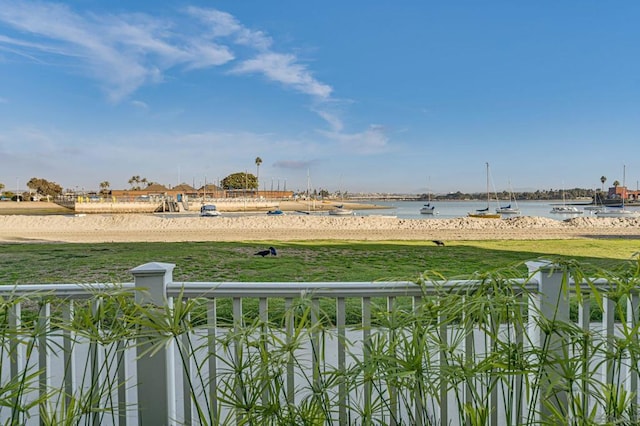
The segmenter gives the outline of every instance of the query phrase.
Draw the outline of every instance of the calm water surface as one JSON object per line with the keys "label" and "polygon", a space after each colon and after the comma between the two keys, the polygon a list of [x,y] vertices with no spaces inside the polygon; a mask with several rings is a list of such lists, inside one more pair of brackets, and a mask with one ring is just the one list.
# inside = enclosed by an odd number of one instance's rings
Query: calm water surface
{"label": "calm water surface", "polygon": [[[420,213],[420,208],[426,203],[422,201],[372,201],[368,202],[359,202],[365,204],[372,204],[385,207],[380,209],[355,210],[356,216],[369,216],[373,215],[386,216],[393,216],[403,219],[412,219],[433,220],[466,217],[468,213],[486,207],[486,201],[435,201],[430,204],[435,206],[436,215],[425,215]],[[576,205],[583,214],[554,214],[550,212],[554,205],[561,205],[562,201],[524,201],[517,204],[522,216],[544,217],[559,220],[563,220],[575,217],[595,217],[594,213],[588,210],[583,210],[583,206]],[[158,213],[164,217],[180,217],[199,216],[199,213]],[[224,217],[242,216],[265,215],[265,213],[241,213],[225,212]],[[490,211],[494,212],[497,206],[494,202],[490,206]],[[640,210],[638,207],[628,207],[629,210]],[[503,218],[515,217],[515,215],[503,215]],[[328,215],[325,211],[313,214]],[[298,214],[292,212],[286,214]],[[504,206],[509,203],[500,204]]]}
{"label": "calm water surface", "polygon": [[[376,201],[370,203],[387,207],[388,208],[377,210],[358,210],[356,215],[393,215],[399,218],[410,219],[446,219],[467,216],[468,212],[473,212],[477,209],[482,209],[486,207],[486,201],[433,201],[431,204],[435,206],[436,215],[426,215],[420,214],[420,208],[426,203],[421,201]],[[547,201],[523,201],[517,203],[521,212],[521,216],[531,216],[551,218],[559,220],[563,220],[574,217],[589,216],[594,216],[590,211],[584,211],[583,214],[554,214],[550,213],[552,206],[561,204],[561,202]],[[490,211],[494,212],[497,207],[494,202],[490,206]],[[515,216],[513,215],[502,215],[506,218]],[[577,206],[582,212],[582,206]],[[508,203],[502,203],[503,206]]]}

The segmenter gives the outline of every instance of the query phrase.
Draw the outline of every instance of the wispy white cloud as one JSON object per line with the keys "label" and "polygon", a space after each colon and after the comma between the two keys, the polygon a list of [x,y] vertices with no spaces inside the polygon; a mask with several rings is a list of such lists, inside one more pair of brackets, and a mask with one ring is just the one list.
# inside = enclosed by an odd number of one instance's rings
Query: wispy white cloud
{"label": "wispy white cloud", "polygon": [[[66,5],[55,3],[0,0],[0,49],[45,64],[66,64],[67,68],[82,72],[86,77],[96,80],[113,102],[120,102],[128,98],[142,86],[162,83],[171,69],[190,70],[226,66],[232,75],[259,75],[286,88],[313,97],[313,110],[327,124],[328,130],[319,131],[327,140],[348,151],[355,150],[362,154],[379,152],[388,148],[388,138],[382,127],[373,125],[361,132],[346,133],[339,105],[345,102],[332,98],[333,88],[315,77],[311,69],[296,54],[277,52],[275,42],[266,32],[245,27],[234,15],[216,9],[188,7],[181,14],[165,17],[139,13],[119,14],[102,14],[78,11]],[[141,109],[149,108],[142,100],[130,100],[131,105]]]}
{"label": "wispy white cloud", "polygon": [[143,15],[114,15],[78,14],[65,5],[40,3],[15,2],[0,0],[0,19],[5,25],[19,30],[20,34],[29,34],[31,38],[2,37],[0,44],[11,45],[14,49],[21,48],[33,56],[51,55],[73,60],[77,66],[83,67],[106,88],[112,100],[119,101],[145,84],[162,81],[162,74],[166,69],[180,65],[193,68],[221,65],[234,58],[229,49],[198,37],[174,32],[171,24],[159,19]]}
{"label": "wispy white cloud", "polygon": [[[214,9],[187,7],[185,15],[171,19],[139,14],[101,15],[94,13],[79,13],[62,4],[38,2],[17,2],[9,0],[0,0],[0,32],[3,27],[19,30],[11,36],[0,34],[0,49],[35,60],[46,62],[62,59],[71,60],[103,85],[112,100],[120,101],[145,84],[162,82],[166,71],[178,65],[188,70],[220,66],[237,60],[240,64],[234,67],[236,73],[261,73],[269,79],[308,95],[326,98],[331,94],[331,87],[318,81],[295,55],[276,53],[272,50],[273,40],[266,33],[245,27],[231,14]],[[233,49],[234,45],[247,47],[256,54],[248,59],[238,59]],[[181,21],[186,17],[188,22]]]}
{"label": "wispy white cloud", "polygon": [[379,153],[389,150],[388,144],[389,140],[384,127],[380,125],[371,125],[365,131],[354,133],[346,133],[338,131],[321,131],[320,133],[331,140],[340,143],[345,150],[362,154],[372,154]]}
{"label": "wispy white cloud", "polygon": [[246,46],[259,51],[254,57],[243,60],[234,68],[234,73],[247,74],[256,73],[261,74],[271,80],[292,88],[302,93],[321,98],[328,98],[333,90],[330,86],[319,81],[315,78],[305,65],[301,64],[298,58],[292,54],[277,53],[272,49],[273,39],[263,32],[249,29],[242,25],[234,16],[222,11],[192,7],[187,9],[189,13],[210,26],[210,33],[213,38],[229,38],[236,44]]}
{"label": "wispy white cloud", "polygon": [[0,104],[4,104],[9,103],[9,100],[6,98],[0,96]]}
{"label": "wispy white cloud", "polygon": [[314,110],[322,119],[328,123],[332,131],[338,133],[342,131],[344,127],[342,119],[336,114],[325,110],[315,109]]}
{"label": "wispy white cloud", "polygon": [[39,53],[52,53],[56,55],[64,53],[60,51],[60,49],[54,46],[49,46],[45,44],[30,42],[5,36],[0,33],[0,50],[24,57],[34,62],[45,63],[40,57],[30,53],[33,51]]}
{"label": "wispy white cloud", "polygon": [[131,103],[131,105],[139,109],[146,110],[149,108],[148,104],[142,101],[137,100],[133,100],[129,103]]}
{"label": "wispy white cloud", "polygon": [[237,73],[260,73],[272,80],[294,88],[300,92],[310,95],[322,98],[328,98],[332,91],[331,87],[316,80],[305,66],[299,63],[294,55],[269,52],[262,53],[251,59],[244,61],[233,70]]}
{"label": "wispy white cloud", "polygon": [[336,143],[337,147],[347,152],[361,154],[375,154],[389,150],[389,138],[384,126],[375,124],[371,125],[364,131],[350,133],[345,130],[345,125],[342,116],[342,109],[347,102],[332,100],[332,103],[326,102],[313,108],[313,111],[327,123],[329,130],[319,130],[318,132],[330,141]]}
{"label": "wispy white cloud", "polygon": [[247,46],[259,50],[268,50],[273,45],[273,39],[263,32],[258,30],[252,30],[243,26],[233,15],[219,10],[211,9],[205,9],[197,7],[188,7],[187,12],[195,18],[208,25],[209,33],[212,38],[231,38],[235,44]]}

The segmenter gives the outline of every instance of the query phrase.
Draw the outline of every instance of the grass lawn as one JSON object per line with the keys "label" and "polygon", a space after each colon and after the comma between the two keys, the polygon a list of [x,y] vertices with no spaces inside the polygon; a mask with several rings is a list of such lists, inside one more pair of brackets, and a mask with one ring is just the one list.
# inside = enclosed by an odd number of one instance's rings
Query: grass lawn
{"label": "grass lawn", "polygon": [[[175,263],[174,281],[310,281],[355,281],[414,280],[424,271],[434,271],[450,279],[518,264],[524,277],[525,269],[521,262],[540,258],[555,259],[572,259],[591,267],[617,268],[633,259],[640,246],[639,241],[623,239],[582,239],[578,240],[505,241],[454,241],[441,248],[430,242],[343,242],[337,241],[220,243],[216,242],[165,243],[44,244],[0,244],[0,285],[36,283],[57,283],[129,282],[133,279],[128,270],[141,264],[153,261]],[[259,257],[253,253],[273,245],[278,250],[278,256]]]}

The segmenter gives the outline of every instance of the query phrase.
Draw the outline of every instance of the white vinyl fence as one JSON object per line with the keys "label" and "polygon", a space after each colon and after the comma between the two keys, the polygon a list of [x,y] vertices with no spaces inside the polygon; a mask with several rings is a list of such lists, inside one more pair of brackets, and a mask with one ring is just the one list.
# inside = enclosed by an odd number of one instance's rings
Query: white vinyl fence
{"label": "white vinyl fence", "polygon": [[[564,415],[568,425],[580,418],[606,419],[615,416],[606,398],[626,402],[624,418],[635,423],[638,398],[638,362],[637,355],[638,293],[632,289],[623,296],[611,291],[611,283],[594,280],[576,283],[548,262],[528,262],[529,276],[500,283],[501,287],[487,287],[487,280],[434,282],[173,282],[173,264],[149,263],[131,269],[134,283],[108,284],[56,284],[1,286],[2,316],[0,424],[87,424],[146,425],[254,423],[295,424],[304,413],[317,412],[315,424],[470,424],[475,419],[486,425],[533,424]],[[525,321],[492,318],[492,313],[471,321],[467,319],[489,308],[468,305],[480,288],[486,301],[495,297],[495,288],[506,288]],[[602,320],[591,321],[591,294],[601,290]],[[443,303],[459,303],[461,314],[453,318],[444,317]],[[570,302],[575,302],[577,293],[581,295],[576,318],[570,319]],[[621,302],[627,315],[623,322],[614,315]],[[348,306],[358,306],[354,321]],[[400,316],[414,313],[415,321]],[[248,305],[256,315],[247,315]]]}

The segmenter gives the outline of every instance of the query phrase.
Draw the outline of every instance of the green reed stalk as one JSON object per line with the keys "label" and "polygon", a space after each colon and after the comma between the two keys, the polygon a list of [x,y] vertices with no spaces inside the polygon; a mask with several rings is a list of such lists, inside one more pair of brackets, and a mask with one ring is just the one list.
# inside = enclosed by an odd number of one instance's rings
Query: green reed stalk
{"label": "green reed stalk", "polygon": [[[206,305],[214,302],[176,297],[173,304],[160,308],[137,304],[130,293],[96,294],[88,303],[75,305],[72,317],[56,312],[57,301],[51,301],[55,311],[48,328],[37,322],[40,299],[30,302],[26,297],[1,301],[0,312],[0,371],[5,378],[17,346],[24,351],[27,362],[21,372],[0,383],[0,412],[10,409],[8,424],[21,424],[39,406],[43,424],[101,423],[127,412],[115,396],[121,390],[115,378],[125,352],[140,344],[147,355],[174,345],[184,377],[185,394],[193,406],[194,422],[206,425],[243,424],[278,425],[301,424],[315,425],[335,423],[341,410],[350,424],[437,424],[445,392],[457,405],[450,419],[461,424],[486,425],[497,419],[497,405],[505,406],[500,425],[555,425],[638,424],[637,395],[624,389],[630,373],[638,375],[640,354],[637,288],[640,283],[640,269],[635,261],[613,272],[587,266],[591,274],[586,278],[583,265],[573,262],[559,262],[556,269],[562,272],[562,297],[572,297],[577,307],[586,300],[595,300],[596,308],[615,321],[616,336],[607,338],[598,328],[584,330],[571,319],[542,318],[534,303],[537,293],[514,281],[523,265],[473,275],[478,286],[444,287],[436,274],[426,273],[416,280],[426,292],[411,303],[399,299],[370,305],[373,327],[354,327],[366,335],[361,352],[341,335],[335,325],[335,311],[309,293],[287,303],[276,303],[279,314],[273,318],[248,310],[234,320],[219,311],[215,331],[203,319]],[[82,373],[78,386],[70,395],[63,386],[53,386],[38,395],[40,372],[32,361],[44,337],[49,350],[63,352],[89,343],[91,350],[80,363]],[[349,349],[346,367],[328,366],[328,343],[342,338]],[[208,391],[211,379],[205,366],[212,360],[218,365],[215,399]],[[30,307],[21,313],[25,320],[18,328],[9,320],[16,305]],[[71,347],[59,346],[53,338],[65,332],[71,337]],[[542,342],[531,341],[524,330],[542,330]],[[289,384],[292,370],[297,378],[293,394]],[[608,287],[597,286],[595,278],[607,278]],[[341,391],[346,405],[339,406]]]}

